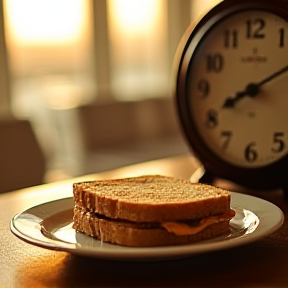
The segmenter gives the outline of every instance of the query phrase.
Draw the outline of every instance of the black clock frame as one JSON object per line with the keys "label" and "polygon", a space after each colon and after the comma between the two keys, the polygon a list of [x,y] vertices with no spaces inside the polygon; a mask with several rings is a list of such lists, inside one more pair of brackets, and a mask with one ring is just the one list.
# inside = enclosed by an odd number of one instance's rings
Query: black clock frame
{"label": "black clock frame", "polygon": [[[256,0],[252,1],[230,0],[228,1],[223,1],[207,13],[199,22],[196,26],[189,27],[180,43],[176,56],[180,60],[176,62],[177,68],[175,95],[176,105],[182,129],[190,147],[195,155],[201,162],[207,172],[203,177],[202,182],[210,182],[215,178],[221,178],[229,180],[248,188],[257,189],[265,189],[265,190],[284,187],[288,187],[288,155],[271,164],[264,167],[246,168],[236,166],[224,161],[212,152],[206,145],[202,139],[193,120],[189,107],[190,108],[188,91],[189,73],[189,66],[193,59],[193,54],[197,47],[191,49],[190,45],[192,40],[196,37],[200,37],[198,45],[205,34],[218,22],[234,13],[242,11],[255,9],[264,10],[277,14],[288,22],[288,8],[287,1],[279,0],[269,1],[271,0]],[[199,35],[203,26],[207,24],[212,18],[212,22],[203,35]]]}

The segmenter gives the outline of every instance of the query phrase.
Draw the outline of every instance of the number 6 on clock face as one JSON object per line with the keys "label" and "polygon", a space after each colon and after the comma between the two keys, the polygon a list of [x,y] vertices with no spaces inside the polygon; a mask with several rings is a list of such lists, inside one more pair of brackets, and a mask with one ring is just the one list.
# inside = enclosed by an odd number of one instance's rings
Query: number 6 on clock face
{"label": "number 6 on clock face", "polygon": [[288,40],[288,8],[282,9],[283,1],[252,1],[230,1],[223,1],[209,13],[190,31],[190,35],[182,52],[177,78],[177,86],[176,97],[180,119],[189,143],[202,161],[214,171],[224,177],[238,179],[232,175],[240,172],[245,174],[252,173],[261,175],[276,168],[282,171],[284,166],[288,168]]}

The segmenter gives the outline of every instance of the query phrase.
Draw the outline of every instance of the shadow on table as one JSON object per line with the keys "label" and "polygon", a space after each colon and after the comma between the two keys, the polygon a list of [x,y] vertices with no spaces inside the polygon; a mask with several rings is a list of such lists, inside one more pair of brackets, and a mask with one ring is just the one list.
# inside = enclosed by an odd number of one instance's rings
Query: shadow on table
{"label": "shadow on table", "polygon": [[[67,264],[65,286],[70,287],[180,287],[243,287],[247,288],[252,287],[270,287],[287,288],[288,281],[287,274],[288,261],[287,257],[288,247],[284,256],[283,250],[277,249],[277,244],[269,249],[260,242],[235,249],[216,252],[185,259],[159,262],[120,262],[97,260],[90,258],[75,256],[71,256],[70,260]],[[276,265],[270,263],[280,263],[285,266],[281,269]]]}
{"label": "shadow on table", "polygon": [[[43,255],[29,258],[20,266],[16,277],[20,287],[174,287],[223,288],[227,287],[263,288],[274,287],[281,288],[288,287],[287,269],[288,265],[288,248],[287,244],[288,230],[284,227],[280,235],[276,234],[249,245],[227,250],[204,254],[184,259],[155,262],[131,262],[100,260],[93,258],[71,255],[67,253],[41,249]],[[286,239],[283,243],[283,237]]]}

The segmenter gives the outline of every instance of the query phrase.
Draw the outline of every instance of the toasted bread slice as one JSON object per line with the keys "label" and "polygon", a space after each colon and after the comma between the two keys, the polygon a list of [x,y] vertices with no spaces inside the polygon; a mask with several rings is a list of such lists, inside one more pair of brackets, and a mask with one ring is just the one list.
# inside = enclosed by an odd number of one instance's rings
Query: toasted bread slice
{"label": "toasted bread slice", "polygon": [[181,245],[210,239],[225,233],[230,233],[229,226],[229,222],[228,218],[223,221],[216,222],[206,227],[206,228],[195,234],[182,235],[178,235],[169,232],[161,227],[161,223],[141,223],[124,221],[117,221],[105,218],[100,218],[95,213],[87,212],[79,207],[75,207],[74,212],[74,223],[73,227],[77,230],[104,242],[126,246],[133,247],[145,247],[158,246],[177,245]]}
{"label": "toasted bread slice", "polygon": [[228,191],[212,186],[196,183],[192,183],[186,180],[170,177],[158,175],[147,175],[138,177],[121,179],[96,181],[76,183],[73,185],[73,189],[75,206],[82,208],[86,211],[104,215],[109,218],[122,219],[138,222],[150,222],[173,221],[189,219],[198,219],[220,214],[227,213],[230,211],[230,194]]}

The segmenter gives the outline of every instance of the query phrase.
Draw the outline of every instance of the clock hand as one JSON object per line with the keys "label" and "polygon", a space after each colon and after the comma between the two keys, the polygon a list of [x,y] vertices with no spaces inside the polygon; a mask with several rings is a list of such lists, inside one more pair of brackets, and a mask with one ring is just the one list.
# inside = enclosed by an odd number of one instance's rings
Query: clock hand
{"label": "clock hand", "polygon": [[243,98],[247,96],[251,97],[255,97],[259,92],[261,86],[266,83],[279,76],[285,72],[288,71],[288,65],[284,66],[284,67],[265,78],[264,79],[257,83],[251,83],[246,86],[245,90],[236,93],[235,97],[228,97],[225,101],[222,107],[225,108],[233,108],[238,101]]}

